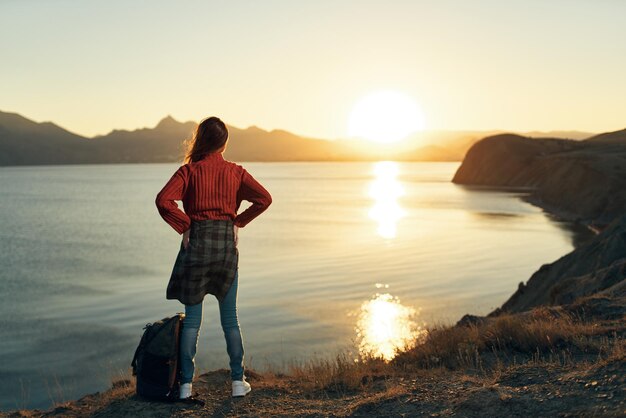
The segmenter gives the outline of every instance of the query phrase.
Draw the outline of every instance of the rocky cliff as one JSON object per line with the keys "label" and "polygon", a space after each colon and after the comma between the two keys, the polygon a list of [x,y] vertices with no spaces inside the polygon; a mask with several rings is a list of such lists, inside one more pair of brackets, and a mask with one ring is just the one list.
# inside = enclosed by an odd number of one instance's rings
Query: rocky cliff
{"label": "rocky cliff", "polygon": [[504,313],[512,313],[525,311],[538,306],[563,305],[569,304],[585,296],[601,294],[612,297],[617,296],[621,297],[626,296],[626,215],[622,215],[592,240],[550,264],[543,265],[538,271],[533,274],[526,284],[520,283],[518,290],[497,310],[491,314],[492,316]]}
{"label": "rocky cliff", "polygon": [[532,190],[529,200],[566,219],[579,221],[603,228],[626,211],[626,130],[598,135],[584,141],[575,141],[551,138],[529,138],[511,134],[503,134],[485,138],[471,147],[453,179],[455,184],[506,187],[524,187]]}
{"label": "rocky cliff", "polygon": [[598,135],[584,141],[574,141],[551,138],[534,139],[510,134],[497,135],[485,138],[474,145],[468,152],[452,181],[457,184],[512,188],[527,188],[530,192],[528,200],[568,220],[580,221],[601,231],[596,237],[553,263],[544,265],[525,283],[520,283],[518,289],[503,306],[489,315],[497,316],[503,313],[523,312],[539,306],[564,305],[572,303],[580,298],[593,295],[622,296],[626,286],[626,130]]}

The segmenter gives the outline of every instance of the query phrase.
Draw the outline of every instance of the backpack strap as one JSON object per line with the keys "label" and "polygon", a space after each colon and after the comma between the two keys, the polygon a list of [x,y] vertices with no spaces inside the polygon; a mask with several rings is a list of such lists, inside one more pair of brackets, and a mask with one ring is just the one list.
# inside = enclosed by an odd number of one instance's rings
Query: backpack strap
{"label": "backpack strap", "polygon": [[147,343],[146,339],[147,333],[147,329],[153,325],[149,322],[144,328],[144,332],[142,336],[139,344],[134,354],[131,364],[131,366],[133,370],[132,373],[134,377],[137,373],[137,363],[139,356],[140,352],[144,350],[143,349]]}

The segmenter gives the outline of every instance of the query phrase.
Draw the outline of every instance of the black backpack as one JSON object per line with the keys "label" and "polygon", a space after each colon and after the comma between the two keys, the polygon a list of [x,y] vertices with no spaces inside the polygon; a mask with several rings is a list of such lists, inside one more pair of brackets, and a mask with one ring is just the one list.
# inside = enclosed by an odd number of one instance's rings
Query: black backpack
{"label": "black backpack", "polygon": [[146,325],[139,344],[135,352],[131,365],[136,381],[136,391],[139,396],[156,400],[169,401],[176,401],[179,395],[180,381],[179,351],[180,335],[183,323],[184,313],[177,314]]}

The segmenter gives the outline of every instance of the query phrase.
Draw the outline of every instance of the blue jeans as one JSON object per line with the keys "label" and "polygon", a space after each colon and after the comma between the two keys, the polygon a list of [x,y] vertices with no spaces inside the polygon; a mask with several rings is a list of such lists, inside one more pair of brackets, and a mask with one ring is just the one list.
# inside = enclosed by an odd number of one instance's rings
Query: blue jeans
{"label": "blue jeans", "polygon": [[[232,380],[242,380],[244,373],[244,364],[243,366],[244,353],[243,342],[237,315],[237,306],[238,270],[233,282],[223,301],[219,303],[220,319],[226,342],[227,350],[230,360],[231,376]],[[195,368],[195,364],[194,360],[198,341],[199,331],[202,321],[203,302],[195,305],[185,305],[185,317],[183,323],[183,328],[181,333],[180,350],[181,372],[181,383],[191,383],[193,379]]]}

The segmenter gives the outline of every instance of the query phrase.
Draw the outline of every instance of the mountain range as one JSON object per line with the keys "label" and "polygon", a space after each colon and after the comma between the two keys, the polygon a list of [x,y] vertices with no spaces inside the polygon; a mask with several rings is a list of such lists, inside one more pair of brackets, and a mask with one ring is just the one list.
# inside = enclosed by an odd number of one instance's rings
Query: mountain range
{"label": "mountain range", "polygon": [[[71,132],[51,122],[36,122],[16,113],[0,111],[0,166],[23,165],[180,162],[184,156],[183,141],[191,136],[197,122],[180,122],[169,116],[163,118],[155,127],[132,130],[114,130],[105,135],[86,137]],[[224,157],[234,161],[362,161],[388,159],[411,161],[460,161],[471,146],[483,137],[504,132],[500,131],[427,131],[418,133],[392,146],[360,140],[329,140],[304,137],[282,130],[267,131],[254,126],[245,129],[229,126],[230,140]],[[569,130],[549,132],[527,132],[525,136],[548,136],[581,140],[594,134]]]}

